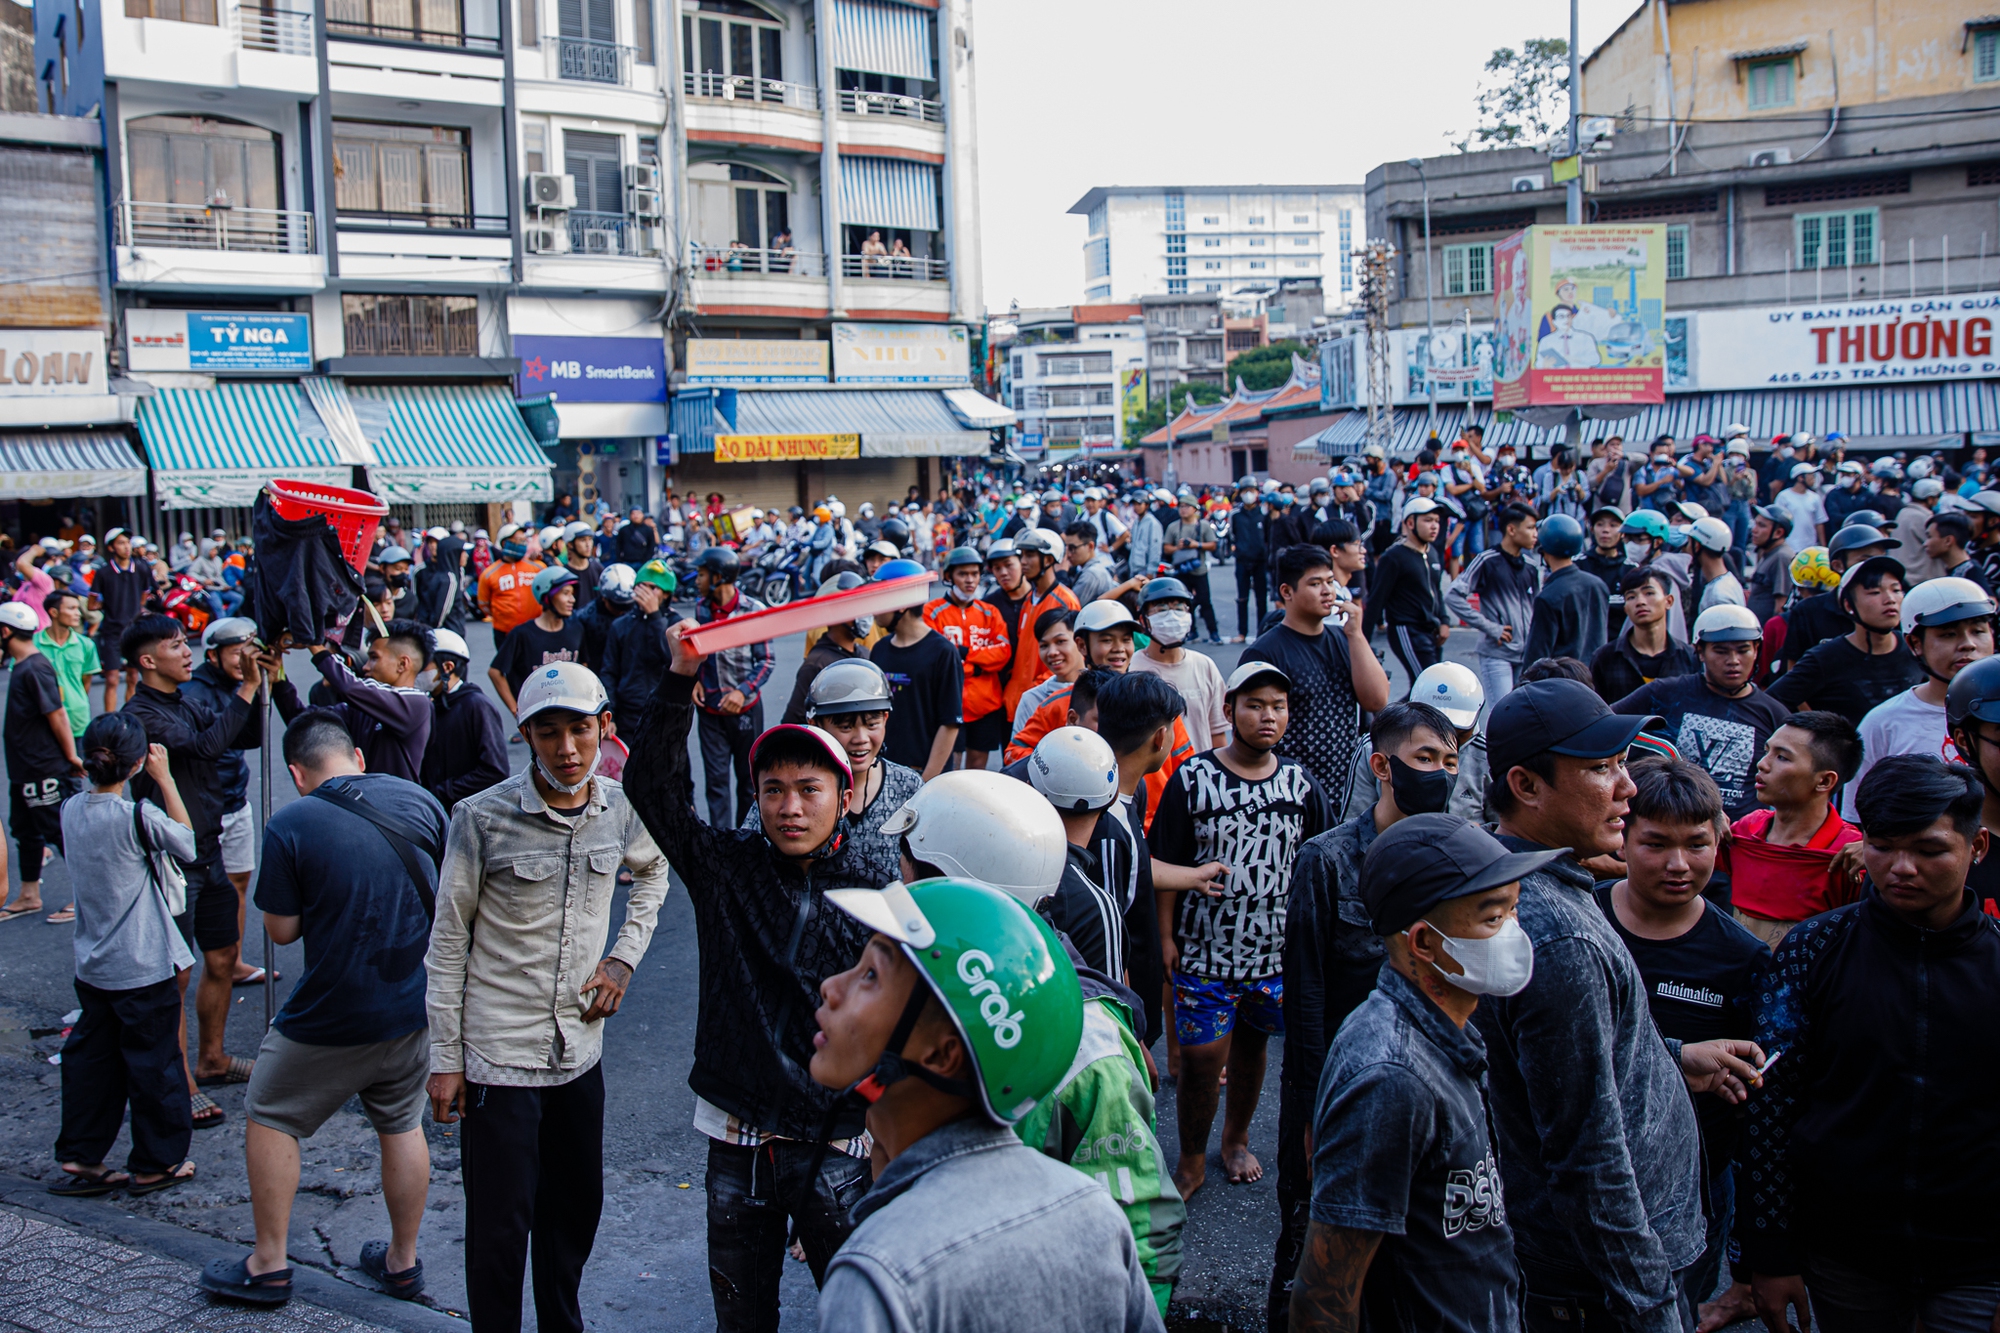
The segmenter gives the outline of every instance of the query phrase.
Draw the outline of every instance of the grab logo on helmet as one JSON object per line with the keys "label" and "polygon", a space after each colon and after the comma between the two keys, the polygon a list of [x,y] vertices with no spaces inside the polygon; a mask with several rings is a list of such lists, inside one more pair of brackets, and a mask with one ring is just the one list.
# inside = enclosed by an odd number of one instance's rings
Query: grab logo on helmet
{"label": "grab logo on helmet", "polygon": [[1003,1050],[1012,1049],[1021,1039],[1021,1023],[1025,1015],[1019,1011],[1008,1013],[1008,1004],[998,987],[986,974],[994,966],[991,957],[980,950],[970,950],[960,956],[956,969],[961,979],[969,984],[971,995],[982,996],[979,1013],[992,1029],[996,1044]]}

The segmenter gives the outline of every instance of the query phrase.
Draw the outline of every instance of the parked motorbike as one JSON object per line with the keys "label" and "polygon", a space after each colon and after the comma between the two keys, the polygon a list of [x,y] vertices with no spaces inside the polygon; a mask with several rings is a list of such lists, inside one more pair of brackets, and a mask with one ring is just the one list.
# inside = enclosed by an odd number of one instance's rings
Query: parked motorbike
{"label": "parked motorbike", "polygon": [[184,573],[174,573],[169,576],[161,595],[161,604],[165,613],[181,623],[186,637],[192,640],[197,639],[213,619],[208,591],[200,581]]}

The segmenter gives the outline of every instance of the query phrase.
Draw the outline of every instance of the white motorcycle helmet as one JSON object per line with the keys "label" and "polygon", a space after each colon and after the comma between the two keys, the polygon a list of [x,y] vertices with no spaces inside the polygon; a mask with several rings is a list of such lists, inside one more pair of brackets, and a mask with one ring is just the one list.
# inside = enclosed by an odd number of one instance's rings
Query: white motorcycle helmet
{"label": "white motorcycle helmet", "polygon": [[1709,515],[1695,520],[1688,528],[1690,538],[1695,544],[1713,553],[1722,553],[1728,551],[1733,541],[1733,534],[1728,524],[1721,519]]}
{"label": "white motorcycle helmet", "polygon": [[1068,844],[1060,817],[1049,803],[1023,799],[1020,782],[995,770],[960,770],[944,772],[924,786],[883,824],[883,833],[900,837],[912,860],[951,877],[970,879],[1000,889],[1031,907],[1057,892],[1067,858]]}
{"label": "white motorcycle helmet", "polygon": [[433,658],[442,655],[452,655],[469,664],[471,654],[468,643],[460,634],[443,628],[437,628],[432,631],[433,639]]}
{"label": "white motorcycle helmet", "polygon": [[1030,783],[1056,810],[1075,813],[1107,809],[1118,796],[1117,760],[1109,744],[1095,732],[1082,727],[1066,726],[1050,732],[1035,748],[1027,763]]}
{"label": "white motorcycle helmet", "polygon": [[1901,608],[1901,629],[1906,636],[1921,628],[1993,616],[1995,612],[1994,602],[1980,585],[1970,579],[1951,577],[1937,577],[1918,584],[1905,595]]}
{"label": "white motorcycle helmet", "polygon": [[1410,701],[1428,704],[1438,709],[1457,730],[1466,730],[1474,725],[1484,704],[1484,691],[1476,675],[1470,668],[1456,662],[1440,662],[1427,668],[1416,677],[1409,696]]}
{"label": "white motorcycle helmet", "polygon": [[609,700],[599,677],[587,667],[575,662],[557,662],[536,669],[523,684],[517,696],[516,721],[523,725],[540,712],[555,709],[570,710],[590,717],[610,710]]}

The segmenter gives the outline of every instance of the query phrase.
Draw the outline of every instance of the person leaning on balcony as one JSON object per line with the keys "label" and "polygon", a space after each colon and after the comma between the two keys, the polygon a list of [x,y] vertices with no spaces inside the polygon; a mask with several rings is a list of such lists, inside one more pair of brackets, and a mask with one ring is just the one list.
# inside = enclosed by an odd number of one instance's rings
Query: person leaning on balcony
{"label": "person leaning on balcony", "polygon": [[884,245],[879,231],[871,230],[861,248],[861,254],[864,258],[864,268],[869,276],[878,276],[887,272],[888,265],[883,262],[890,252]]}

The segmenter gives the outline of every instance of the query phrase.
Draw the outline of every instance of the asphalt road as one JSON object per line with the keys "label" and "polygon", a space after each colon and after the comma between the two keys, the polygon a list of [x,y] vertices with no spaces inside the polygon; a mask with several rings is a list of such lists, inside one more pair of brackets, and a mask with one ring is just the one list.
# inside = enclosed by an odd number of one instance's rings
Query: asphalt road
{"label": "asphalt road", "polygon": [[[697,1001],[695,936],[687,896],[671,893],[651,947],[620,1014],[608,1022],[604,1060],[606,1087],[606,1208],[581,1296],[590,1327],[623,1332],[708,1329],[713,1323],[705,1269],[704,1140],[692,1127],[694,1097],[687,1085]],[[0,924],[0,1172],[44,1179],[54,1171],[51,1149],[59,1115],[60,1073],[47,1060],[60,1046],[64,1015],[75,1007],[70,928],[26,917]],[[1280,1046],[1274,1041],[1251,1145],[1268,1170],[1257,1184],[1227,1186],[1212,1141],[1207,1186],[1190,1202],[1183,1272],[1169,1325],[1185,1329],[1259,1329],[1276,1231],[1275,1138]],[[294,1260],[361,1283],[352,1267],[362,1242],[387,1233],[370,1135],[355,1102],[304,1146],[302,1188],[290,1236]],[[144,1217],[247,1243],[252,1234],[242,1158],[242,1088],[215,1091],[230,1119],[218,1129],[197,1134],[192,1153],[202,1174],[188,1186],[145,1199],[104,1201],[105,1214]],[[435,1306],[463,1311],[463,1206],[454,1136],[432,1125],[433,1173],[430,1207],[420,1245]],[[253,1057],[263,1030],[262,989],[238,990],[226,1041],[231,1054]],[[804,1264],[788,1262],[783,1293],[785,1330],[813,1328],[814,1290]],[[797,636],[777,642],[772,695],[786,698],[804,646]],[[1225,633],[1235,628],[1232,571],[1219,567],[1212,588]],[[1171,1157],[1179,1148],[1171,1083],[1159,1096],[1159,1133]],[[58,859],[42,881],[45,901],[58,906],[70,899],[67,871]],[[278,949],[279,1003],[303,964],[299,946]],[[492,653],[491,632],[481,623],[468,632],[479,680]],[[246,953],[258,962],[262,938],[254,905],[248,913]],[[282,765],[274,767],[274,808],[296,798]],[[1241,649],[1204,646],[1227,674]],[[1469,655],[1473,635],[1460,633],[1450,643],[1452,658]],[[294,654],[289,669],[300,680],[313,674],[304,654]],[[510,746],[517,772],[526,762],[525,746]],[[123,1162],[122,1141],[108,1160]],[[1391,663],[1398,694],[1405,683]]]}

